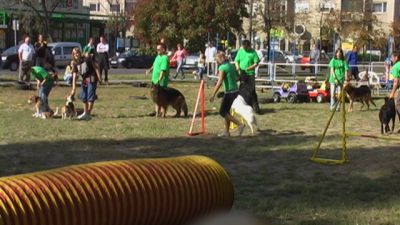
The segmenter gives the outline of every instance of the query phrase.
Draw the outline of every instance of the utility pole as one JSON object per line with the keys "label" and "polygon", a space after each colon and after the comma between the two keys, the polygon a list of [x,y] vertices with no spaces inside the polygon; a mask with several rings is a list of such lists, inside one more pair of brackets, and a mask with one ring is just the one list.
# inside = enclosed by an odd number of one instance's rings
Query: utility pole
{"label": "utility pole", "polygon": [[253,21],[253,0],[250,0],[250,14],[249,29],[249,42],[250,40],[252,44],[253,43],[252,39],[252,35],[253,29],[252,27],[253,23],[252,25]]}

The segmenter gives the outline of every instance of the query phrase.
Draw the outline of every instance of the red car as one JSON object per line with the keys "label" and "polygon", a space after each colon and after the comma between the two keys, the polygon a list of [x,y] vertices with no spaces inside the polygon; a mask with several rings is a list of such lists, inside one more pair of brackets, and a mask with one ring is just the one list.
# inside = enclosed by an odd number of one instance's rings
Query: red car
{"label": "red car", "polygon": [[[312,72],[311,66],[306,64],[310,64],[310,51],[304,51],[302,55],[303,55],[300,59],[300,64],[303,64],[300,66],[302,70],[308,69]],[[319,59],[318,64],[329,64],[330,60],[329,56],[324,52],[326,51],[322,51],[320,55],[320,61]]]}
{"label": "red car", "polygon": [[308,88],[309,90],[308,92],[310,101],[316,100],[316,102],[321,103],[328,101],[330,97],[330,93],[329,89],[326,84],[326,82],[323,82],[320,87],[318,87],[314,88],[312,84],[311,87],[312,88]]}

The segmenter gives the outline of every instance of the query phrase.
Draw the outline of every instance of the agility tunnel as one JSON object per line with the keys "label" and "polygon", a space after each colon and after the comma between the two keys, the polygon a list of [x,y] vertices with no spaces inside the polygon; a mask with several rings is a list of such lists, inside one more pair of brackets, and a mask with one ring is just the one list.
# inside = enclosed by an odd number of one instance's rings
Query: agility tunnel
{"label": "agility tunnel", "polygon": [[182,157],[159,159],[143,159],[103,162],[72,166],[40,172],[0,178],[0,225],[178,225],[185,224],[198,217],[217,211],[231,209],[233,202],[233,187],[227,172],[216,162],[209,158],[201,156],[186,156]]}

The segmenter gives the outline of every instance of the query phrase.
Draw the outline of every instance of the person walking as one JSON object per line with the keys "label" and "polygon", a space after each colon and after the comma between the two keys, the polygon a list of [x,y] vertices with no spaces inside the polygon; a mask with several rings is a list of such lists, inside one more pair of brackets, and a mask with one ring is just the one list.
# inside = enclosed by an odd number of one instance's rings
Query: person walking
{"label": "person walking", "polygon": [[238,119],[230,114],[230,110],[233,102],[237,96],[238,96],[239,92],[237,84],[238,76],[234,66],[227,61],[224,53],[222,52],[216,54],[216,61],[219,66],[218,69],[218,80],[216,85],[213,91],[212,97],[210,98],[210,102],[213,102],[218,91],[223,84],[224,94],[221,103],[219,113],[224,119],[225,129],[223,133],[218,136],[225,137],[230,136],[229,128],[231,122],[237,125],[239,130],[239,137],[243,132],[245,125],[241,123]]}
{"label": "person walking", "polygon": [[215,48],[211,42],[208,42],[205,51],[206,61],[207,75],[213,75],[213,69],[214,65],[215,57],[217,53],[217,49]]}
{"label": "person walking", "polygon": [[176,73],[175,74],[173,78],[176,79],[179,73],[181,73],[181,79],[184,79],[185,77],[183,69],[183,66],[185,62],[186,55],[186,51],[182,46],[180,43],[178,44],[177,45],[177,49],[174,54],[172,58],[172,60],[176,61],[177,63]]}
{"label": "person walking", "polygon": [[[38,66],[33,66],[30,70],[31,76],[36,80],[38,93],[39,97],[42,100],[43,104],[41,111],[46,112],[50,111],[49,105],[48,102],[48,97],[56,80],[57,74],[54,69],[50,74],[44,67]],[[36,115],[37,118],[41,115]]]}
{"label": "person walking", "polygon": [[72,88],[70,93],[70,97],[74,98],[76,91],[76,83],[80,75],[82,79],[80,94],[80,98],[83,104],[83,108],[84,110],[82,114],[78,116],[78,120],[90,120],[92,117],[92,112],[97,96],[96,92],[97,88],[97,84],[102,82],[102,79],[100,75],[99,67],[98,63],[93,60],[93,55],[87,53],[82,55],[80,48],[74,48],[72,52],[73,57],[72,64]]}
{"label": "person walking", "polygon": [[235,61],[236,70],[239,71],[240,81],[240,88],[239,86],[240,93],[243,97],[245,99],[246,103],[253,107],[254,111],[258,114],[261,114],[260,109],[256,92],[255,83],[255,70],[258,65],[260,61],[256,51],[251,48],[251,44],[249,40],[244,40],[242,43],[242,48],[239,49],[234,61]]}
{"label": "person walking", "polygon": [[104,72],[104,80],[107,85],[108,83],[108,79],[109,61],[108,53],[109,49],[109,45],[106,41],[105,37],[104,36],[100,36],[100,42],[97,46],[96,51],[98,53],[98,57],[97,61],[99,65],[100,75],[101,79],[102,78],[103,70]]}
{"label": "person walking", "polygon": [[35,50],[31,43],[31,38],[27,35],[24,39],[24,43],[21,44],[18,50],[19,68],[19,81],[23,81],[28,82],[30,81],[30,76],[29,72],[31,68],[33,65],[33,59],[35,52]]}
{"label": "person walking", "polygon": [[45,65],[46,61],[47,41],[46,43],[46,41],[43,36],[42,34],[38,35],[38,39],[34,46],[35,50],[35,65],[43,67]]}
{"label": "person walking", "polygon": [[359,81],[361,79],[358,77],[359,71],[357,64],[358,66],[358,47],[354,45],[352,51],[348,53],[347,57],[347,61],[349,65],[351,73],[351,76],[357,81]]}
{"label": "person walking", "polygon": [[340,110],[338,102],[340,100],[336,98],[337,93],[339,97],[343,86],[344,80],[348,78],[349,74],[349,66],[344,56],[343,51],[341,48],[337,48],[339,49],[336,49],[334,58],[330,61],[329,65],[330,69],[329,84],[330,82],[330,93],[331,97],[330,104],[330,110],[332,111],[336,109],[338,111]]}

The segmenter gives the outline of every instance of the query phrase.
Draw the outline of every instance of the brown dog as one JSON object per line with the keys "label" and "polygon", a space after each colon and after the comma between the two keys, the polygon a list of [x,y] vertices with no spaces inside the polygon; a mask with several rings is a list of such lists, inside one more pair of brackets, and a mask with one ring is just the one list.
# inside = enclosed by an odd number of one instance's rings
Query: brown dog
{"label": "brown dog", "polygon": [[156,116],[165,117],[166,115],[167,109],[170,104],[176,111],[175,117],[180,117],[183,111],[185,118],[188,114],[188,110],[185,98],[181,92],[176,89],[169,87],[165,88],[161,87],[158,85],[154,85],[151,89],[151,95],[154,103],[157,105]]}
{"label": "brown dog", "polygon": [[66,103],[61,108],[61,115],[62,119],[66,119],[67,118],[71,119],[76,116],[77,116],[77,112],[74,105],[72,96],[71,98],[69,95],[66,99]]}
{"label": "brown dog", "polygon": [[55,115],[57,115],[58,111],[58,108],[56,108],[56,112],[49,108],[48,109],[44,109],[45,106],[44,105],[42,101],[39,97],[35,95],[31,95],[28,99],[28,104],[34,104],[35,108],[35,113],[31,116],[33,117],[45,119],[49,118]]}
{"label": "brown dog", "polygon": [[362,103],[361,110],[366,102],[367,108],[369,111],[369,105],[370,101],[376,108],[376,106],[372,99],[371,94],[371,90],[368,86],[364,85],[357,87],[352,86],[350,82],[346,82],[344,86],[344,90],[346,93],[349,100],[349,105],[348,112],[352,112],[353,110],[353,104],[355,100],[359,100]]}

